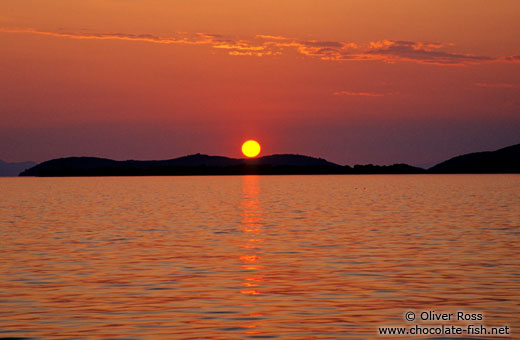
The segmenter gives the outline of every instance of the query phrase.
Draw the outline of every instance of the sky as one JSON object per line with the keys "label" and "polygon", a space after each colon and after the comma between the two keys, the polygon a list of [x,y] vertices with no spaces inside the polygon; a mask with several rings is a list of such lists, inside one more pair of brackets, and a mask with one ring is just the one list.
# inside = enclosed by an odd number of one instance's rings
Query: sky
{"label": "sky", "polygon": [[255,0],[1,0],[0,11],[0,159],[11,162],[32,160],[38,162],[60,157],[92,156],[116,159],[168,159],[196,153],[242,158],[241,142],[255,138],[263,146],[261,155],[291,153],[320,157],[343,165],[408,163],[425,167],[463,153],[493,150],[520,142],[520,1],[514,0]]}

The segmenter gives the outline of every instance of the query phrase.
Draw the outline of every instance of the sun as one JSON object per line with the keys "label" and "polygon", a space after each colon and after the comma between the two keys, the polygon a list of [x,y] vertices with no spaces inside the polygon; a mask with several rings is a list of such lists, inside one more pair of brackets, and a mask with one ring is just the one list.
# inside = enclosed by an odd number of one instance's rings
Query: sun
{"label": "sun", "polygon": [[257,141],[253,140],[248,140],[242,144],[242,153],[247,157],[251,157],[249,158],[255,157],[259,154],[261,149],[260,145]]}

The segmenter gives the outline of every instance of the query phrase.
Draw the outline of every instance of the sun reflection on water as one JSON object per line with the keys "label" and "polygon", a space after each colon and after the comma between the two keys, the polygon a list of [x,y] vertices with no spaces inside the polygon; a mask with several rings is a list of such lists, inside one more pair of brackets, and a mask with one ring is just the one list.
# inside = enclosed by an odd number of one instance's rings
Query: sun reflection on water
{"label": "sun reflection on water", "polygon": [[[259,197],[260,189],[259,184],[260,176],[244,176],[242,182],[241,217],[242,241],[241,247],[245,252],[240,256],[241,266],[246,274],[243,280],[242,285],[241,294],[257,298],[261,295],[261,284],[264,279],[262,271],[265,267],[261,264],[262,256],[262,246],[264,241],[262,237],[262,209]],[[259,330],[260,324],[259,319],[252,322],[248,322],[242,326],[246,329],[244,335],[259,335],[263,333]],[[250,314],[251,318],[257,319],[263,315],[260,313]]]}

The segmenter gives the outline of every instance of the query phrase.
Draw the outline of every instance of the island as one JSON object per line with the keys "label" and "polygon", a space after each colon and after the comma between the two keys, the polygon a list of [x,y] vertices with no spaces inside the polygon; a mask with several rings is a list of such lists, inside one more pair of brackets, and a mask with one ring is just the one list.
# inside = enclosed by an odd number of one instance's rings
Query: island
{"label": "island", "polygon": [[381,165],[357,165],[353,166],[336,164],[320,158],[294,154],[278,154],[265,156],[257,158],[234,158],[197,154],[166,160],[143,161],[133,160],[118,161],[104,158],[88,157],[71,157],[55,159],[43,162],[20,173],[20,176],[55,177],[82,176],[171,176],[194,175],[246,175],[250,174],[267,175],[344,174],[430,174],[461,173],[520,173],[520,143],[497,151],[473,153],[455,157],[451,159],[438,164],[429,169],[424,169],[405,164]]}

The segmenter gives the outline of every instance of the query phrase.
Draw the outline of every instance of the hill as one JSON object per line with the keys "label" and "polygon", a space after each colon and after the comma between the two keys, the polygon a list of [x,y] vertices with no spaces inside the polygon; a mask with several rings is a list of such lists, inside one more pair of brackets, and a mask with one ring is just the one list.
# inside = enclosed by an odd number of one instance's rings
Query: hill
{"label": "hill", "polygon": [[431,173],[520,173],[520,143],[512,146],[506,147],[495,151],[471,153],[455,157],[434,166],[427,171]]}
{"label": "hill", "polygon": [[306,156],[289,154],[281,155],[273,155],[252,159],[237,159],[219,156],[214,156],[195,154],[174,159],[153,161],[138,161],[134,160],[118,161],[103,158],[87,157],[72,157],[49,160],[23,172],[19,176],[42,176],[46,177],[63,176],[116,176],[171,175],[225,175],[248,174],[316,174],[339,173],[343,172],[343,167],[323,159]]}
{"label": "hill", "polygon": [[19,176],[43,176],[47,177],[66,176],[150,176],[173,175],[232,175],[259,174],[263,175],[276,174],[420,174],[429,173],[433,174],[454,173],[520,173],[520,144],[489,152],[479,152],[458,156],[438,164],[427,170],[405,164],[396,164],[387,166],[369,165],[342,166],[328,161],[324,159],[294,154],[279,154],[250,159],[238,159],[219,156],[196,154],[168,160],[140,161],[135,160],[119,161],[104,158],[86,157],[74,157],[54,159],[44,162],[22,172]]}
{"label": "hill", "polygon": [[0,160],[0,177],[11,176],[17,176],[23,171],[36,165],[37,163],[30,161],[26,162],[22,162],[10,163]]}

